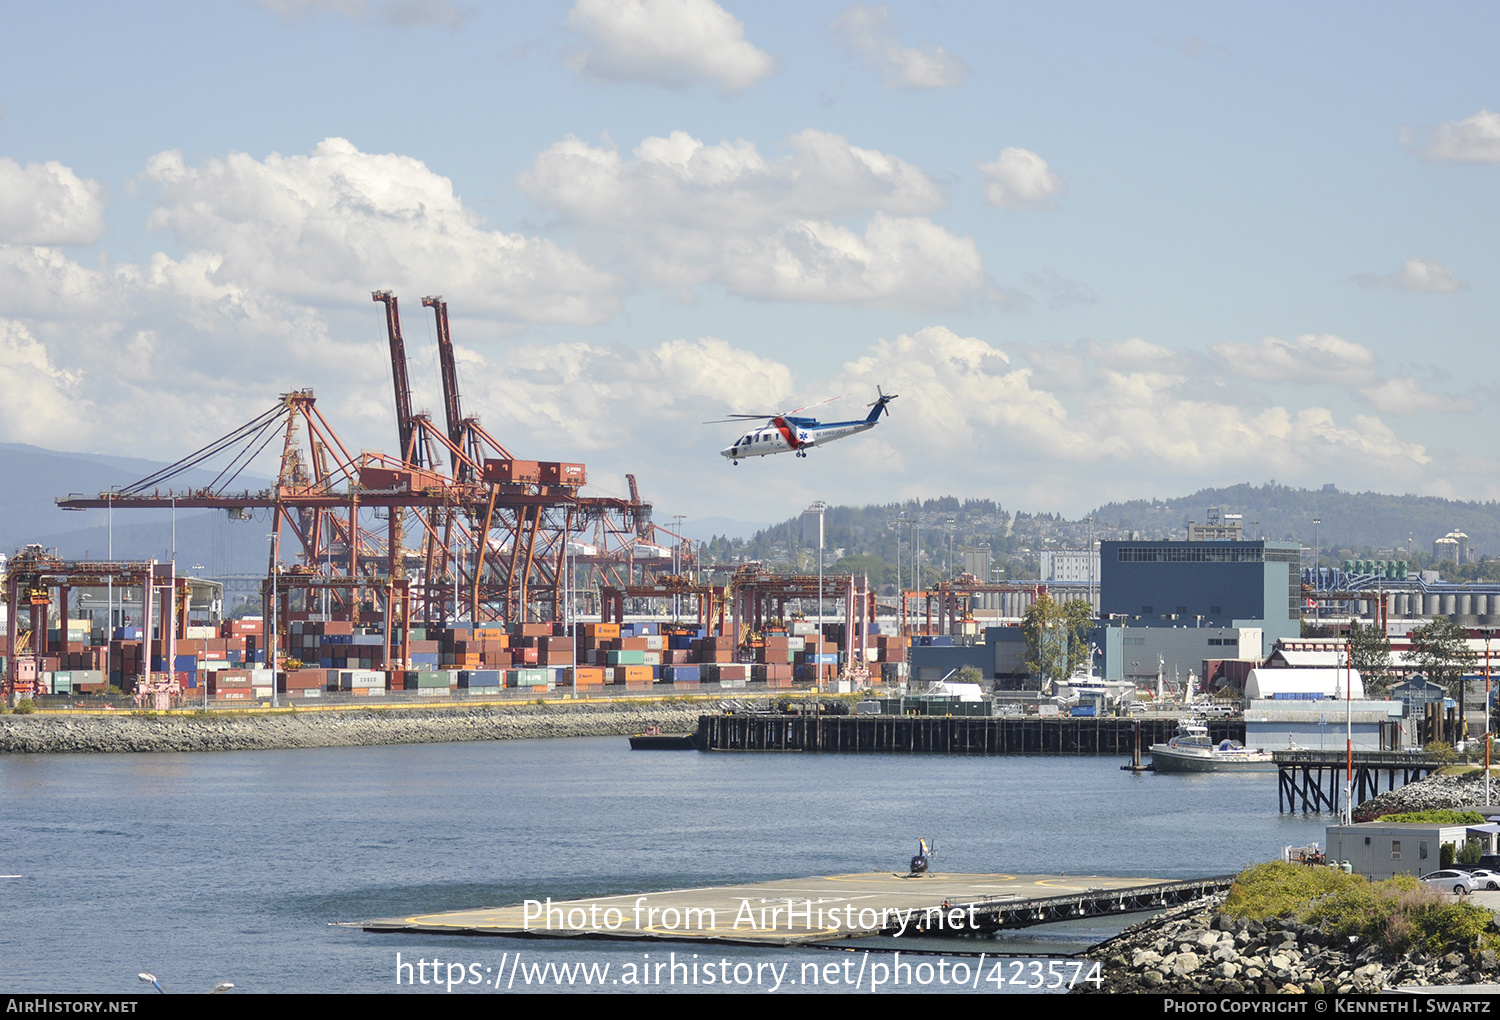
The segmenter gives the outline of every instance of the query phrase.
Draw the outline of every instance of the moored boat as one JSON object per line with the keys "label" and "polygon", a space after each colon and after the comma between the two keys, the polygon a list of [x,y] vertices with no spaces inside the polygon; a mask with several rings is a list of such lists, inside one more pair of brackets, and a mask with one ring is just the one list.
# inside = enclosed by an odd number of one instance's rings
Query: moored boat
{"label": "moored boat", "polygon": [[697,746],[694,734],[664,734],[656,727],[651,727],[645,732],[633,735],[629,738],[632,750],[696,750]]}
{"label": "moored boat", "polygon": [[1262,749],[1246,748],[1237,741],[1225,740],[1215,743],[1209,738],[1207,724],[1196,720],[1185,720],[1179,723],[1177,732],[1167,743],[1151,745],[1150,754],[1154,770],[1160,772],[1221,772],[1274,771],[1276,767],[1272,753]]}

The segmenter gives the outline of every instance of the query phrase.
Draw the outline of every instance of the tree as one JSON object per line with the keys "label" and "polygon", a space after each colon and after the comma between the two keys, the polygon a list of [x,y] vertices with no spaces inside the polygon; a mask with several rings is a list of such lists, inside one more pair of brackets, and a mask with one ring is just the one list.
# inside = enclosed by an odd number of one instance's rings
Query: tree
{"label": "tree", "polygon": [[1086,601],[1072,600],[1063,606],[1044,594],[1028,608],[1023,618],[1022,627],[1027,647],[1026,669],[1044,685],[1064,680],[1086,663],[1090,653],[1086,638],[1087,632],[1093,624],[1092,610]]}
{"label": "tree", "polygon": [[1465,718],[1462,675],[1473,668],[1478,655],[1468,646],[1466,632],[1449,617],[1437,616],[1429,623],[1413,629],[1411,633],[1410,660],[1415,669],[1432,682],[1442,685],[1458,701],[1461,721]]}
{"label": "tree", "polygon": [[985,679],[982,673],[976,666],[966,665],[959,668],[953,677],[955,683],[970,683],[983,686]]}
{"label": "tree", "polygon": [[1071,675],[1088,666],[1091,651],[1087,638],[1088,631],[1093,627],[1094,621],[1092,607],[1087,601],[1075,599],[1065,603],[1063,607],[1065,616],[1069,646],[1068,655],[1068,673]]}
{"label": "tree", "polygon": [[1022,619],[1022,628],[1027,650],[1025,664],[1029,673],[1040,680],[1043,686],[1064,679],[1068,676],[1068,644],[1066,632],[1066,614],[1062,607],[1047,595],[1043,595],[1028,607]]}
{"label": "tree", "polygon": [[1350,627],[1348,648],[1351,667],[1360,673],[1367,694],[1382,696],[1387,693],[1392,679],[1390,643],[1384,629],[1375,624],[1362,625],[1355,621]]}

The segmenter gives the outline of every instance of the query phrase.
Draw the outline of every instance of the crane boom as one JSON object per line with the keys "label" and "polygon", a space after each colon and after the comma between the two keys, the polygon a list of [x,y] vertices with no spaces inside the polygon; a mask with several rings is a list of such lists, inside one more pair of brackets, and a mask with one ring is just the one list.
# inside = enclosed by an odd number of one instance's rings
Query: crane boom
{"label": "crane boom", "polygon": [[407,363],[401,331],[397,298],[391,290],[372,291],[372,300],[385,304],[387,329],[392,363],[392,371],[395,394],[395,408],[402,461],[420,463],[424,452],[413,446],[413,416]]}
{"label": "crane boom", "polygon": [[[422,299],[423,306],[434,309],[440,370],[444,396],[445,421],[449,439],[455,449],[466,450],[464,427],[454,353],[448,319],[446,302],[439,296],[429,296]],[[470,470],[461,460],[455,460],[455,480],[469,480]]]}

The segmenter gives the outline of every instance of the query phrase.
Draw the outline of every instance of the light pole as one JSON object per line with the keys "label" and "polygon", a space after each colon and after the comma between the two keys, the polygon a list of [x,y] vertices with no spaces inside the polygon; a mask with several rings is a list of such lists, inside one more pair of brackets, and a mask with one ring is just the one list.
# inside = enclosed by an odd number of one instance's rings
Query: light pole
{"label": "light pole", "polygon": [[905,628],[905,602],[901,568],[902,532],[909,519],[903,510],[895,519],[895,523],[897,534],[896,553],[897,559],[897,581],[896,585],[898,602],[897,615],[898,632],[904,634]]}
{"label": "light pole", "polygon": [[[685,519],[685,515],[675,514],[672,519],[676,522],[676,543],[674,547],[674,558],[676,562],[673,575],[680,576],[685,565],[683,549],[682,523]],[[681,610],[680,605],[680,595],[674,593],[673,602],[673,615],[674,621],[680,619]]]}
{"label": "light pole", "polygon": [[948,546],[947,573],[950,580],[954,576],[953,557],[953,534],[956,523],[956,515],[951,514],[946,517],[946,529],[948,533]]}
{"label": "light pole", "polygon": [[273,708],[279,707],[276,682],[277,632],[276,617],[278,604],[279,546],[279,533],[273,532],[266,537],[272,542],[271,572],[272,580],[272,597],[269,618],[270,631],[269,640],[269,663],[271,675],[271,699]]}
{"label": "light pole", "polygon": [[1484,743],[1485,743],[1485,803],[1487,807],[1491,802],[1490,751],[1490,716],[1491,712],[1490,695],[1490,641],[1496,628],[1492,626],[1478,627],[1483,632],[1485,640],[1485,674],[1486,688]]}
{"label": "light pole", "polygon": [[[824,515],[828,505],[819,499],[809,506],[806,512],[817,514],[819,522],[818,559],[817,642],[821,650],[823,636],[823,588],[822,579],[823,569]],[[816,666],[817,689],[821,694],[822,688],[822,664],[820,651],[818,655],[819,660]]]}
{"label": "light pole", "polygon": [[[910,530],[911,534],[908,545],[908,554],[911,560],[913,576],[913,590],[922,598],[920,574],[919,519],[913,519],[910,523]],[[926,603],[924,599],[915,612],[919,621],[926,608]],[[920,627],[920,621],[915,626]],[[906,606],[903,602],[903,611]]]}
{"label": "light pole", "polygon": [[[110,683],[112,664],[109,650],[113,642],[115,624],[113,596],[113,571],[111,570],[107,581],[108,617],[105,635],[104,681],[107,688]],[[113,563],[112,525],[113,491],[106,496],[108,528],[108,559]]]}
{"label": "light pole", "polygon": [[1093,524],[1094,518],[1092,514],[1088,514],[1085,518],[1088,526],[1088,597],[1091,613],[1095,607],[1094,592],[1095,586],[1094,555],[1094,531]]}
{"label": "light pole", "polygon": [[1321,586],[1320,545],[1319,534],[1320,518],[1315,517],[1313,521],[1315,528],[1314,586],[1315,627],[1320,624],[1320,610],[1321,604],[1318,596]]}

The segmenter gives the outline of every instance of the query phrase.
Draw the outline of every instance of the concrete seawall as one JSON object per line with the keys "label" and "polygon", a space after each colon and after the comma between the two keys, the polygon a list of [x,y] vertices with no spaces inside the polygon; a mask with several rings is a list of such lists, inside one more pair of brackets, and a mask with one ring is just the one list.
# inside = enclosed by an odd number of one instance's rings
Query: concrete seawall
{"label": "concrete seawall", "polygon": [[629,735],[655,725],[668,732],[692,732],[700,714],[718,711],[717,699],[688,702],[635,701],[435,707],[419,706],[382,709],[308,710],[256,713],[164,714],[137,713],[0,715],[0,753],[100,753],[251,750],[590,736]]}

